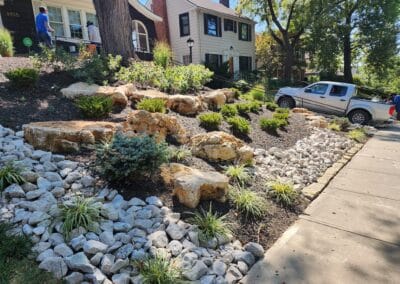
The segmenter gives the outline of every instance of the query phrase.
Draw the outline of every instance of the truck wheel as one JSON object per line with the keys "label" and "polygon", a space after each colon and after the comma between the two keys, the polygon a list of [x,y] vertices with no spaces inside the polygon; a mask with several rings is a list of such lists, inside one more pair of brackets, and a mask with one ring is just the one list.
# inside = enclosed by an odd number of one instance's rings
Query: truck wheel
{"label": "truck wheel", "polygon": [[355,110],[350,112],[348,116],[349,119],[351,123],[355,124],[366,125],[371,120],[371,116],[369,112],[359,109],[361,110]]}
{"label": "truck wheel", "polygon": [[279,99],[278,102],[279,107],[283,108],[287,108],[291,109],[295,107],[295,102],[292,98],[288,97],[283,97]]}

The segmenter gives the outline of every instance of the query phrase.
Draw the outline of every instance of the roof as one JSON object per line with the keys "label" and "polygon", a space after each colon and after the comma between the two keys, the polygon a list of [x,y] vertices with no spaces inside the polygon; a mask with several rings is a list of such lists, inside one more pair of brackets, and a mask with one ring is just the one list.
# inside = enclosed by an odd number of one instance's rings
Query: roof
{"label": "roof", "polygon": [[155,22],[162,22],[163,20],[162,18],[155,14],[145,6],[140,3],[136,0],[128,0],[129,4],[133,7],[143,15],[149,19]]}
{"label": "roof", "polygon": [[357,85],[353,84],[341,82],[327,81],[320,81],[315,83],[322,83],[334,85],[345,86],[351,86],[355,87]]}
{"label": "roof", "polygon": [[187,0],[187,1],[200,8],[201,8],[217,12],[223,14],[235,17],[239,17],[244,18],[250,20],[252,20],[246,17],[242,17],[233,9],[227,7],[219,3],[214,2],[211,0]]}

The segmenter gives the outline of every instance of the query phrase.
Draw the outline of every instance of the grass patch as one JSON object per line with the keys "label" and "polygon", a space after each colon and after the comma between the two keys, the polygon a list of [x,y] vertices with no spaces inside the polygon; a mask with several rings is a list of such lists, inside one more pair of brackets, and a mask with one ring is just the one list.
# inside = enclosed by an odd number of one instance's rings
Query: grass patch
{"label": "grass patch", "polygon": [[250,133],[251,129],[250,123],[244,118],[239,116],[235,116],[227,119],[227,122],[230,126],[233,133],[242,134],[242,135],[246,135]]}
{"label": "grass patch", "polygon": [[252,191],[247,189],[242,189],[236,188],[231,190],[229,195],[237,210],[241,212],[247,218],[249,217],[258,218],[262,217],[267,211],[267,207],[266,203],[267,201],[256,193]]}
{"label": "grass patch", "polygon": [[241,185],[243,185],[247,183],[251,178],[251,177],[248,171],[244,165],[231,165],[230,167],[229,165],[225,171],[225,174],[229,177],[235,182]]}
{"label": "grass patch", "polygon": [[23,184],[25,181],[23,177],[21,175],[21,169],[17,167],[12,164],[8,164],[6,165],[0,169],[0,191],[4,190],[7,187],[13,184]]}
{"label": "grass patch", "polygon": [[353,140],[359,143],[363,143],[366,142],[367,138],[367,136],[364,129],[362,128],[357,128],[359,129],[355,129],[348,132],[348,137]]}
{"label": "grass patch", "polygon": [[218,129],[222,122],[223,118],[221,114],[219,113],[214,112],[210,113],[205,113],[198,116],[199,121],[201,126],[209,130],[213,130]]}
{"label": "grass patch", "polygon": [[107,96],[80,96],[76,101],[76,105],[84,115],[85,117],[90,118],[101,118],[108,117],[109,114],[112,110],[113,106],[113,102],[111,97]]}
{"label": "grass patch", "polygon": [[145,260],[140,262],[136,262],[136,266],[139,270],[140,275],[143,277],[143,282],[146,284],[175,284],[181,282],[181,272],[177,265],[169,260],[162,256],[157,255],[153,258],[149,258]]}
{"label": "grass patch", "polygon": [[157,98],[143,98],[136,106],[136,108],[139,110],[143,110],[147,111],[151,113],[165,113],[166,111],[165,102],[163,99]]}
{"label": "grass patch", "polygon": [[293,205],[296,200],[298,196],[298,192],[294,189],[293,185],[276,181],[269,184],[269,196],[273,198],[275,202],[285,207],[289,207]]}

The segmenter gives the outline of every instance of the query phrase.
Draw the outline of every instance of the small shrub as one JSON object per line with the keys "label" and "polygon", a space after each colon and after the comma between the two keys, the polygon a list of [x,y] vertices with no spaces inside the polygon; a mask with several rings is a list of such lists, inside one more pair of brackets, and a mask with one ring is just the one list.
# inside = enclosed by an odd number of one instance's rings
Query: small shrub
{"label": "small shrub", "polygon": [[216,113],[215,112],[211,113],[205,113],[198,116],[198,118],[200,121],[200,125],[205,128],[208,129],[218,129],[218,128],[222,122],[222,116],[220,113]]}
{"label": "small shrub", "polygon": [[274,182],[269,185],[270,190],[269,191],[269,195],[274,199],[276,203],[283,205],[281,206],[289,207],[293,205],[296,200],[298,196],[298,195],[297,191],[293,188],[293,185],[279,182]]}
{"label": "small shrub", "polygon": [[63,234],[67,237],[69,237],[70,233],[75,229],[82,227],[88,230],[95,229],[94,224],[100,220],[100,205],[95,203],[93,199],[86,199],[78,196],[71,200],[65,202],[59,206],[60,214],[60,218],[63,223],[62,226]]}
{"label": "small shrub", "polygon": [[153,258],[149,258],[143,261],[137,262],[136,261],[136,265],[139,270],[140,275],[143,277],[143,283],[148,284],[173,284],[180,283],[181,277],[181,271],[175,263],[171,263],[171,261],[162,256],[157,255]]}
{"label": "small shrub", "polygon": [[165,102],[163,99],[157,98],[143,98],[136,106],[136,108],[139,110],[145,110],[152,113],[157,113],[155,112],[161,113],[165,113],[166,111]]}
{"label": "small shrub", "polygon": [[19,89],[32,88],[35,86],[39,78],[39,73],[36,69],[28,68],[18,68],[16,69],[15,69],[5,73],[5,75],[10,81],[12,86]]}
{"label": "small shrub", "polygon": [[245,135],[250,133],[251,127],[249,122],[244,118],[238,116],[234,116],[227,119],[227,121],[230,126],[233,133],[236,133]]}
{"label": "small shrub", "polygon": [[275,111],[279,106],[274,102],[267,102],[266,104],[266,108],[271,111]]}
{"label": "small shrub", "polygon": [[252,99],[263,102],[264,100],[265,102],[265,92],[264,88],[257,87],[253,87],[255,88],[251,89],[249,93],[248,93]]}
{"label": "small shrub", "polygon": [[238,111],[235,105],[233,104],[226,104],[222,106],[220,112],[221,113],[223,117],[227,118],[232,117],[238,115]]}
{"label": "small shrub", "polygon": [[0,29],[0,56],[6,57],[10,57],[13,56],[14,52],[13,41],[12,37],[9,31],[5,29],[1,28]]}
{"label": "small shrub", "polygon": [[273,114],[273,118],[280,120],[288,120],[289,116],[289,114],[287,113],[277,113],[277,112]]}
{"label": "small shrub", "polygon": [[348,132],[348,137],[353,140],[359,143],[362,143],[366,141],[367,140],[367,136],[364,129],[362,128],[357,128],[359,129],[355,129]]}
{"label": "small shrub", "polygon": [[235,88],[239,89],[242,93],[248,92],[250,89],[250,84],[244,80],[240,80],[234,83],[235,87]]}
{"label": "small shrub", "polygon": [[348,118],[344,117],[337,117],[331,122],[339,125],[340,129],[339,131],[347,132],[351,124]]}
{"label": "small shrub", "polygon": [[163,84],[164,78],[164,70],[160,65],[156,65],[152,62],[142,61],[136,61],[127,67],[122,67],[116,75],[117,79],[124,82],[132,82],[139,85],[143,88],[151,87],[155,87],[159,88]]}
{"label": "small shrub", "polygon": [[246,115],[251,112],[251,105],[247,102],[243,102],[245,103],[239,103],[235,104],[239,114],[242,115]]}
{"label": "small shrub", "polygon": [[106,56],[102,55],[94,55],[88,59],[84,60],[81,68],[74,70],[73,75],[75,79],[83,81],[90,84],[96,83],[97,84],[103,84],[108,81],[115,80],[115,74],[119,71],[121,67],[122,57],[118,55],[119,56],[114,57],[111,55]]}
{"label": "small shrub", "polygon": [[192,155],[192,153],[190,149],[186,146],[182,146],[178,148],[174,148],[170,150],[169,151],[169,160],[171,161],[180,162],[185,160],[191,157]]}
{"label": "small shrub", "polygon": [[6,165],[0,169],[0,191],[4,190],[4,189],[10,185],[15,184],[21,184],[25,182],[24,178],[21,175],[21,169],[18,168],[11,164],[7,164],[9,165]]}
{"label": "small shrub", "polygon": [[168,68],[166,67],[170,65],[170,63],[172,56],[172,51],[168,43],[164,42],[156,42],[155,46],[153,50],[153,57],[155,64],[163,67],[164,68]]}
{"label": "small shrub", "polygon": [[263,216],[267,211],[266,200],[258,195],[258,194],[250,190],[244,189],[234,189],[230,191],[230,198],[234,204],[237,210],[244,214],[246,218],[252,217],[255,218],[259,218]]}
{"label": "small shrub", "polygon": [[251,177],[244,165],[231,165],[226,169],[225,174],[229,177],[235,182],[243,186],[244,185],[249,181]]}
{"label": "small shrub", "polygon": [[329,123],[328,128],[329,129],[333,131],[337,131],[337,132],[341,131],[341,129],[340,125],[334,122],[330,122],[332,123]]}
{"label": "small shrub", "polygon": [[225,221],[225,216],[220,216],[216,213],[212,213],[212,208],[210,205],[210,209],[207,211],[203,209],[199,212],[195,213],[193,218],[190,219],[190,222],[194,225],[198,226],[199,234],[199,239],[206,242],[214,238],[219,237],[225,237],[232,233],[231,232],[228,225]]}
{"label": "small shrub", "polygon": [[85,117],[90,118],[102,118],[107,117],[112,110],[113,106],[113,102],[111,97],[109,96],[80,96],[76,101],[76,105],[84,115]]}
{"label": "small shrub", "polygon": [[290,112],[288,108],[283,108],[277,107],[279,108],[276,108],[275,112],[278,113],[289,114]]}
{"label": "small shrub", "polygon": [[256,113],[258,113],[259,112],[261,107],[262,107],[262,104],[260,102],[256,101],[253,101],[248,103],[249,104],[249,108],[251,112]]}
{"label": "small shrub", "polygon": [[45,46],[41,46],[41,52],[30,57],[34,67],[39,70],[42,68],[52,69],[56,72],[63,71],[69,71],[75,68],[78,64],[78,58],[70,53],[61,48],[53,49],[49,48]]}
{"label": "small shrub", "polygon": [[107,180],[116,182],[126,180],[139,179],[144,177],[148,177],[157,170],[161,164],[168,161],[168,151],[166,143],[157,143],[154,138],[147,136],[127,137],[120,134],[117,134],[111,142],[101,145],[96,152],[96,167],[99,173],[107,179]]}
{"label": "small shrub", "polygon": [[260,125],[261,129],[265,131],[270,132],[276,133],[278,128],[280,128],[282,123],[282,120],[276,119],[272,118],[274,119],[261,118],[260,121]]}

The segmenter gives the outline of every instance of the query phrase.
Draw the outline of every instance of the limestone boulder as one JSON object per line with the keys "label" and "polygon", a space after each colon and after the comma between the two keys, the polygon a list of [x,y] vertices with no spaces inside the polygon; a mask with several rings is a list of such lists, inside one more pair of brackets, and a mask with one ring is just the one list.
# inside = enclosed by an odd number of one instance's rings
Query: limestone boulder
{"label": "limestone boulder", "polygon": [[310,111],[308,109],[304,108],[293,108],[292,111],[294,113],[301,113],[299,114],[309,113]]}
{"label": "limestone boulder", "polygon": [[185,115],[195,115],[204,110],[205,109],[202,102],[199,98],[199,97],[187,95],[173,95],[168,97],[167,107],[172,110],[180,114]]}
{"label": "limestone boulder", "polygon": [[227,99],[223,90],[224,89],[219,89],[221,90],[216,90],[202,94],[201,97],[202,101],[203,101],[208,104],[209,107],[214,108],[219,108],[223,106],[226,103]]}
{"label": "limestone boulder", "polygon": [[225,132],[216,131],[214,132],[202,133],[194,136],[191,138],[190,143],[192,149],[192,153],[196,156],[207,160],[215,162],[220,161],[235,161],[245,163],[253,159],[253,152],[252,148],[248,146],[241,140]]}
{"label": "limestone boulder", "polygon": [[229,88],[226,88],[218,90],[224,94],[226,98],[226,102],[229,103],[233,103],[236,98],[236,94],[234,90]]}
{"label": "limestone boulder", "polygon": [[323,128],[327,128],[328,126],[328,122],[325,117],[321,116],[311,115],[310,116],[306,116],[306,120],[308,120],[310,125],[314,127]]}
{"label": "limestone boulder", "polygon": [[126,122],[123,123],[124,132],[130,136],[134,136],[140,134],[145,134],[153,136],[159,141],[164,141],[168,137],[169,137],[175,140],[179,143],[183,144],[187,142],[187,138],[186,131],[183,126],[179,124],[176,117],[170,115],[159,113],[152,113],[142,110],[138,110],[136,111],[132,111],[128,116]]}
{"label": "limestone boulder", "polygon": [[76,121],[52,121],[50,122],[41,122],[31,123],[23,126],[24,136],[27,142],[36,148],[53,152],[72,152],[77,151],[82,147],[86,147],[102,141],[107,141],[112,138],[119,127],[118,123],[106,122]]}
{"label": "limestone boulder", "polygon": [[172,163],[172,164],[161,166],[161,175],[166,185],[172,188],[174,194],[178,199],[180,203],[190,208],[196,208],[201,200],[216,200],[225,203],[229,187],[229,178],[226,176],[217,172],[207,171],[202,171],[179,164]]}
{"label": "limestone boulder", "polygon": [[129,97],[133,102],[138,102],[142,100],[144,98],[156,98],[165,100],[167,103],[169,96],[169,95],[165,93],[161,92],[157,90],[151,89],[147,89],[149,90],[137,90],[130,94]]}
{"label": "limestone boulder", "polygon": [[90,84],[83,82],[79,82],[72,84],[66,88],[61,89],[61,92],[63,96],[70,99],[74,99],[80,96],[91,96],[95,94],[97,94],[96,93],[100,87],[99,85],[95,84]]}

